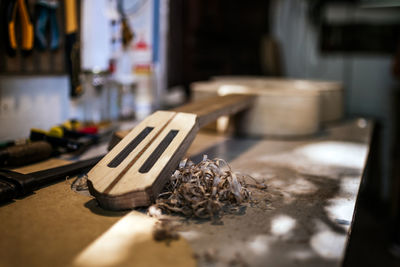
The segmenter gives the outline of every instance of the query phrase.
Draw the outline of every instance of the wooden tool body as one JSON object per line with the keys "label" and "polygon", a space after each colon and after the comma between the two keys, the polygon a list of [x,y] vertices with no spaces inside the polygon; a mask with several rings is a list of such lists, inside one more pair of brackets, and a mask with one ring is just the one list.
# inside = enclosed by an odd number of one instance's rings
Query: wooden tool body
{"label": "wooden tool body", "polygon": [[88,174],[88,184],[91,194],[96,197],[102,207],[107,209],[116,210],[128,209],[140,206],[146,206],[152,203],[158,195],[192,142],[201,127],[215,120],[222,115],[229,115],[250,107],[255,96],[243,95],[229,95],[196,102],[171,111],[158,111],[149,116],[138,125],[107,154]]}

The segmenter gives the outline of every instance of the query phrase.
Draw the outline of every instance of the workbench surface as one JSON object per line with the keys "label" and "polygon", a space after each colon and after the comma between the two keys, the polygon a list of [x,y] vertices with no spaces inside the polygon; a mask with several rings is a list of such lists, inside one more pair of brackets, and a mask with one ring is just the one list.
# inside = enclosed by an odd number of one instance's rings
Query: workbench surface
{"label": "workbench surface", "polygon": [[317,136],[294,140],[262,139],[238,139],[203,132],[197,136],[188,153],[197,162],[205,153],[210,158],[223,158],[229,162],[234,171],[245,173],[267,184],[268,188],[257,196],[262,200],[256,205],[246,205],[236,214],[224,215],[219,223],[197,220],[188,220],[178,228],[181,238],[170,243],[153,241],[152,228],[156,220],[145,215],[142,210],[119,212],[103,211],[92,198],[71,191],[69,179],[39,190],[24,198],[0,207],[0,266],[155,266],[159,265],[180,266],[222,266],[340,266],[343,259],[354,215],[356,200],[366,163],[372,134],[372,122],[362,119],[331,125]]}

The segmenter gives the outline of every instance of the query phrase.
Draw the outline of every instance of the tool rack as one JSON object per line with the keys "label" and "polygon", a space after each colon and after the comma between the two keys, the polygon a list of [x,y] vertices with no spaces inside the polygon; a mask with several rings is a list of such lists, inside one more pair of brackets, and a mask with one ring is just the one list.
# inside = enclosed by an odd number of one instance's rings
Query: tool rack
{"label": "tool rack", "polygon": [[[3,45],[0,45],[0,74],[5,75],[55,75],[66,74],[65,51],[65,37],[64,1],[58,1],[58,5],[56,12],[60,42],[59,47],[54,51],[50,51],[48,48],[42,51],[34,47],[30,54],[26,56],[22,55],[19,47],[15,57],[11,57],[7,55],[3,40]],[[31,18],[35,19],[33,13],[35,0],[28,0],[27,3]],[[16,36],[18,44],[21,40],[21,35],[19,31],[19,22],[18,18],[16,22],[17,35]],[[1,39],[5,40],[3,28],[1,34],[2,35]]]}

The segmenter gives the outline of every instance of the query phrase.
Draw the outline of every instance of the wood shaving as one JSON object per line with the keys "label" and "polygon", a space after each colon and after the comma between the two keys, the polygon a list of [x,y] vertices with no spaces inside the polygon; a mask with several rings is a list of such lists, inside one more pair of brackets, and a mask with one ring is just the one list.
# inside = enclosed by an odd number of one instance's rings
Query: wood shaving
{"label": "wood shaving", "polygon": [[[165,187],[165,191],[160,194],[155,203],[149,210],[156,211],[158,208],[167,213],[175,213],[182,214],[188,217],[209,219],[220,215],[222,211],[227,212],[231,212],[238,210],[238,206],[243,203],[251,200],[251,193],[247,188],[244,179],[244,175],[233,172],[230,166],[222,159],[209,160],[205,154],[201,163],[195,164],[190,159],[183,159],[180,163],[178,168],[173,174]],[[263,188],[267,187],[264,185],[257,185]]]}
{"label": "wood shaving", "polygon": [[87,179],[88,181],[88,177],[85,173],[85,175],[78,176],[71,185],[71,189],[75,191],[83,191],[88,190]]}
{"label": "wood shaving", "polygon": [[165,220],[159,219],[161,220],[157,221],[153,229],[153,236],[154,240],[159,241],[166,241],[168,245],[171,241],[180,239],[179,238],[179,234],[177,233],[177,229],[179,225],[178,223],[174,223],[174,221],[169,220]]}

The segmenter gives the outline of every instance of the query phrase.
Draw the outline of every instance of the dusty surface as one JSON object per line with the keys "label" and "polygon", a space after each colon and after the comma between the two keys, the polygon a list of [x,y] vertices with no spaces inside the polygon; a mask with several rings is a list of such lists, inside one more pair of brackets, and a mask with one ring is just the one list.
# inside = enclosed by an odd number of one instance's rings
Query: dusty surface
{"label": "dusty surface", "polygon": [[240,215],[227,215],[222,218],[222,223],[218,224],[208,221],[189,220],[181,229],[181,235],[187,239],[195,251],[200,266],[228,266],[234,264],[242,266],[339,266],[343,258],[354,212],[355,203],[367,154],[371,125],[351,123],[332,128],[332,131],[312,140],[294,141],[240,140],[225,140],[202,152],[211,156],[216,156],[228,159],[234,170],[249,174],[260,181],[265,180],[269,188],[264,192],[258,191],[255,197],[261,201],[256,206],[246,205]]}
{"label": "dusty surface", "polygon": [[[39,190],[27,197],[0,207],[1,228],[0,233],[0,266],[68,266],[75,262],[82,266],[80,259],[87,259],[91,254],[93,258],[119,256],[118,260],[102,266],[134,265],[139,262],[146,265],[143,249],[137,249],[143,244],[155,252],[150,262],[173,263],[177,266],[185,266],[197,258],[199,266],[320,266],[339,266],[343,256],[353,216],[356,199],[367,157],[372,126],[366,121],[359,120],[338,125],[316,137],[293,141],[283,141],[268,139],[234,139],[201,133],[188,152],[196,160],[201,159],[203,154],[226,159],[235,170],[252,175],[255,179],[264,180],[269,188],[264,192],[257,192],[256,197],[261,201],[255,206],[246,205],[239,214],[225,215],[219,225],[209,221],[189,220],[180,227],[181,239],[170,244],[154,244],[147,230],[153,224],[134,212],[108,212],[99,208],[91,198],[71,191],[68,183],[62,182]],[[137,215],[138,220],[144,220],[145,229],[135,228]]]}
{"label": "dusty surface", "polygon": [[192,256],[192,250],[185,240],[181,238],[169,244],[153,240],[152,231],[155,220],[138,211],[126,212],[112,212],[101,209],[94,200],[90,197],[75,193],[70,188],[70,181],[64,181],[37,191],[33,194],[9,204],[0,207],[0,266],[97,266],[133,266],[161,266],[195,266]]}

